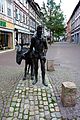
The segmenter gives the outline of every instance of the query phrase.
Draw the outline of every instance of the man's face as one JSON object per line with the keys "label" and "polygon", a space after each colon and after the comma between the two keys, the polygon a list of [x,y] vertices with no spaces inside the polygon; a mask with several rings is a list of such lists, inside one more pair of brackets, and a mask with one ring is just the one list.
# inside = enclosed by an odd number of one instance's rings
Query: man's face
{"label": "man's face", "polygon": [[39,32],[37,33],[41,35],[42,33],[42,29],[40,29],[36,32]]}
{"label": "man's face", "polygon": [[42,28],[38,28],[37,31],[37,35],[40,37],[42,34]]}

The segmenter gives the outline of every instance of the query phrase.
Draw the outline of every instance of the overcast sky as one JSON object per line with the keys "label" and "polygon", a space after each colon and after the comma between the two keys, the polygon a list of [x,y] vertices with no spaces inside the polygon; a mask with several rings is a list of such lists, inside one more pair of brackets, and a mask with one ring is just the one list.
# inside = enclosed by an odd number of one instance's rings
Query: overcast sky
{"label": "overcast sky", "polygon": [[[79,0],[61,0],[62,1],[61,8],[64,13],[65,16],[66,14],[66,21],[68,21],[73,11]],[[36,2],[40,5],[41,8],[43,1],[46,3],[47,3],[47,0],[33,0]],[[54,0],[56,3],[59,3],[60,0]]]}

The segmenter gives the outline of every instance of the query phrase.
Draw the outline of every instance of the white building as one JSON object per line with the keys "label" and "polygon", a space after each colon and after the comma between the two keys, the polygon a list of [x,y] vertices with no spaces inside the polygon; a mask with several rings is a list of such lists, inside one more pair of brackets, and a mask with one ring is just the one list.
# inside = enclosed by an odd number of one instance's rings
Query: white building
{"label": "white building", "polygon": [[0,0],[0,49],[9,48],[15,48],[15,46],[18,42],[20,44],[24,44],[32,39],[31,38],[31,37],[34,33],[36,29],[37,25],[42,24],[40,12],[40,8],[38,4],[32,0]]}
{"label": "white building", "polygon": [[14,37],[14,31],[13,16],[13,0],[0,0],[0,49],[2,49],[7,48],[5,49],[9,48],[13,48],[14,46],[12,45],[14,45],[13,41]]}

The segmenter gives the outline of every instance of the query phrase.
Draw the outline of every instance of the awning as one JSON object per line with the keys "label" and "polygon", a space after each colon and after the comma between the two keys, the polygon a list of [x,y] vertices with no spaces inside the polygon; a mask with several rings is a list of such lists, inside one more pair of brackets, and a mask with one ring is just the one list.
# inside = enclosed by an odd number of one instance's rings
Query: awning
{"label": "awning", "polygon": [[31,32],[29,33],[32,35],[35,33]]}
{"label": "awning", "polygon": [[30,32],[28,31],[26,31],[18,29],[18,32],[23,33],[30,34]]}

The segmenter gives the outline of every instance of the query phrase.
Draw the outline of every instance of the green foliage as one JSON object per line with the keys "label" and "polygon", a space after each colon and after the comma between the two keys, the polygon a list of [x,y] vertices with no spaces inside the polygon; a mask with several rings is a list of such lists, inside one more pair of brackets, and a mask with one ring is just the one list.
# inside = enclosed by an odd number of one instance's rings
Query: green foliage
{"label": "green foliage", "polygon": [[60,3],[57,5],[54,0],[48,0],[47,3],[47,5],[45,5],[44,1],[43,4],[42,9],[41,9],[44,15],[44,20],[45,24],[47,27],[47,28],[51,30],[54,36],[58,38],[63,35],[65,30],[64,26],[65,26],[64,22],[64,18],[63,11],[62,13],[60,6],[61,8],[61,0]]}

